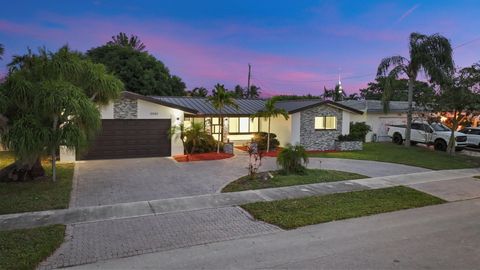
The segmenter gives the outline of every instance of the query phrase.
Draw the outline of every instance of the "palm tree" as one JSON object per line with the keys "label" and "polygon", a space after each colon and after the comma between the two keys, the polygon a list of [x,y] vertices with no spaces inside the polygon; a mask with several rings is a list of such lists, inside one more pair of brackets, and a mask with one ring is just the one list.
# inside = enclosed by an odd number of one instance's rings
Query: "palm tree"
{"label": "palm tree", "polygon": [[4,48],[3,44],[0,44],[0,59],[1,61],[4,54]]}
{"label": "palm tree", "polygon": [[202,87],[196,87],[186,93],[189,94],[187,95],[194,97],[206,97],[208,94],[208,90],[206,88]]}
{"label": "palm tree", "polygon": [[130,39],[125,33],[121,32],[115,36],[112,36],[112,40],[107,43],[109,45],[115,45],[123,47],[130,47],[139,52],[144,51],[146,47],[137,36],[133,35],[130,36]]}
{"label": "palm tree", "polygon": [[217,140],[217,153],[221,152],[220,151],[220,138],[223,138],[224,124],[223,113],[223,109],[227,106],[234,107],[232,108],[238,109],[238,105],[234,99],[232,93],[226,90],[224,86],[220,84],[216,84],[212,96],[208,97],[208,101],[213,105],[213,107],[219,111],[219,122],[221,126],[220,135]]}
{"label": "palm tree", "polygon": [[[408,76],[408,100],[407,127],[405,137],[405,146],[410,147],[411,129],[413,106],[413,87],[419,72],[423,71],[426,76],[433,82],[443,85],[454,69],[454,65],[452,57],[452,48],[448,39],[438,34],[430,35],[425,35],[417,33],[411,33],[409,43],[409,59],[398,55],[384,58],[378,66],[377,74],[377,78],[381,78],[386,77],[390,79],[397,79],[402,74]],[[388,83],[384,91],[382,100],[387,105],[384,107],[388,108],[388,104],[392,95],[393,90]]]}
{"label": "palm tree", "polygon": [[251,84],[250,89],[247,89],[247,93],[245,94],[246,98],[257,98],[259,97],[261,92],[261,88]]}
{"label": "palm tree", "polygon": [[275,106],[276,100],[274,99],[270,99],[265,102],[265,105],[264,109],[259,111],[251,116],[252,119],[256,117],[262,117],[266,120],[268,120],[268,124],[267,145],[267,152],[269,152],[270,148],[270,139],[271,121],[271,117],[275,118],[279,116],[279,115],[283,116],[287,121],[289,117],[288,112],[283,109],[278,108]]}
{"label": "palm tree", "polygon": [[17,67],[8,76],[4,86],[3,94],[8,102],[0,113],[9,119],[7,126],[0,130],[1,140],[7,147],[13,151],[17,159],[18,168],[30,170],[39,157],[46,153],[52,156],[52,180],[56,181],[56,152],[60,145],[82,150],[100,127],[100,113],[96,105],[106,103],[110,100],[118,97],[123,87],[122,82],[112,75],[107,73],[104,66],[100,64],[96,64],[84,59],[77,53],[65,46],[55,53],[42,51],[38,54],[29,54],[22,57],[23,61],[17,61]]}

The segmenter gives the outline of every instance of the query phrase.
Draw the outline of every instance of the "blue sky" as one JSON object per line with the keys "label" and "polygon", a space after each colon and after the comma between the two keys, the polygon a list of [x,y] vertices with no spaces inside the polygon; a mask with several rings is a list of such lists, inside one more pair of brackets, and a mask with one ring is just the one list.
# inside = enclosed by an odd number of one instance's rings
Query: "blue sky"
{"label": "blue sky", "polygon": [[35,48],[41,46],[54,50],[67,42],[72,48],[82,51],[103,44],[120,31],[139,36],[146,45],[148,51],[166,64],[173,73],[183,78],[189,88],[200,86],[210,88],[217,82],[224,83],[228,88],[237,84],[246,85],[248,63],[252,63],[253,71],[252,82],[260,86],[266,94],[321,94],[324,86],[332,88],[340,71],[344,87],[348,93],[356,92],[374,78],[377,66],[382,57],[398,54],[408,55],[408,35],[414,31],[428,34],[439,33],[449,38],[454,47],[468,43],[453,50],[456,66],[464,67],[480,60],[480,4],[475,1],[251,1],[97,1],[11,1],[4,3],[0,13],[0,42],[6,46],[6,54],[0,66],[3,73],[11,55],[24,53],[27,47]]}

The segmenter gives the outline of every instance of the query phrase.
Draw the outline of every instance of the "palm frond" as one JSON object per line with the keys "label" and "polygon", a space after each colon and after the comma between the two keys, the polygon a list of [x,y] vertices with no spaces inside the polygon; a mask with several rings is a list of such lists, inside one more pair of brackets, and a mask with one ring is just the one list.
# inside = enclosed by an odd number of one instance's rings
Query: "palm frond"
{"label": "palm frond", "polygon": [[400,66],[405,70],[408,65],[409,61],[405,58],[397,55],[398,56],[393,56],[385,58],[382,59],[377,69],[377,77],[379,77],[386,76],[391,68],[396,68],[394,67]]}

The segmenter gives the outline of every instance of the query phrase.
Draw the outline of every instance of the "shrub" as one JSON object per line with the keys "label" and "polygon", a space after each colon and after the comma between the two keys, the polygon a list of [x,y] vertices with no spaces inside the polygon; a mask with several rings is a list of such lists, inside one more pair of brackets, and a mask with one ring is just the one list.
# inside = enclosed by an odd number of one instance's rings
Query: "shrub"
{"label": "shrub", "polygon": [[361,141],[363,140],[357,137],[352,135],[353,134],[349,134],[347,135],[339,135],[337,140],[342,142],[345,141]]}
{"label": "shrub", "polygon": [[364,122],[354,122],[356,123],[350,122],[350,133],[352,140],[357,141],[361,141],[365,142],[365,138],[367,134],[367,133],[371,131],[371,127]]}
{"label": "shrub", "polygon": [[297,174],[301,174],[305,173],[306,168],[304,167],[308,162],[308,155],[304,147],[300,145],[291,146],[291,144],[287,144],[286,148],[282,149],[282,150],[278,155],[277,160],[277,164],[282,168],[282,172],[286,174],[294,173]]}
{"label": "shrub", "polygon": [[[257,143],[258,147],[258,150],[265,150],[267,149],[268,133],[266,132],[258,132],[260,133],[256,133],[253,138],[253,141]],[[270,133],[270,151],[274,150],[278,147],[280,143],[279,142],[277,138],[276,140],[276,134],[272,133]]]}
{"label": "shrub", "polygon": [[[187,150],[188,148],[188,153],[206,153],[216,151],[217,143],[213,136],[204,132],[199,134],[195,137],[196,142],[195,149],[193,149],[193,139],[195,139],[191,137],[187,137],[186,144]],[[223,149],[223,145],[221,145],[221,149]]]}

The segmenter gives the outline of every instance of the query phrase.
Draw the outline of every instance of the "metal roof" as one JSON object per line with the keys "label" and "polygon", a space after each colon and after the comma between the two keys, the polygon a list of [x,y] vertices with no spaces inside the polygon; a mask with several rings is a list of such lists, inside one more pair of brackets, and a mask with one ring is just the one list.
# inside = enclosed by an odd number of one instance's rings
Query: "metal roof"
{"label": "metal roof", "polygon": [[[362,111],[367,112],[379,112],[384,113],[383,105],[381,100],[348,100],[344,101],[340,101],[339,103],[346,106]],[[408,101],[390,101],[389,106],[389,112],[408,112]],[[424,111],[424,109],[416,106],[413,103],[414,110],[419,111]]]}
{"label": "metal roof", "polygon": [[[174,97],[156,96],[152,96],[152,98],[156,99],[179,106],[186,107],[195,110],[201,115],[217,115],[221,112],[216,109],[213,106],[206,98],[190,97]],[[226,106],[222,111],[222,114],[227,115],[250,115],[255,113],[264,108],[265,101],[260,99],[235,99],[237,106],[238,104],[238,109],[230,106]]]}

